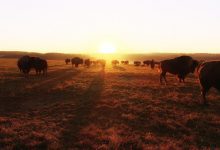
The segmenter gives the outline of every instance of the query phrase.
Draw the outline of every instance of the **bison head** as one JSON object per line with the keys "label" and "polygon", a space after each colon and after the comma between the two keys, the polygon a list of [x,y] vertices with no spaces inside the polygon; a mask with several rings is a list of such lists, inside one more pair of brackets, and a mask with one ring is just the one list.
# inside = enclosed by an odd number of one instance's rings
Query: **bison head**
{"label": "bison head", "polygon": [[195,70],[199,64],[200,63],[196,60],[193,60],[190,72],[193,73],[195,72]]}

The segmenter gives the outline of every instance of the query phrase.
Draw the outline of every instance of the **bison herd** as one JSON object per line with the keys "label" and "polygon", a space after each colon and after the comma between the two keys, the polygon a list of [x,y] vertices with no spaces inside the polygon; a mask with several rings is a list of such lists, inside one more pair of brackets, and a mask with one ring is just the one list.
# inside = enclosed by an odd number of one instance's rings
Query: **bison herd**
{"label": "bison herd", "polygon": [[26,55],[22,57],[18,60],[17,65],[19,69],[21,73],[22,72],[27,75],[32,70],[30,69],[35,69],[37,75],[40,75],[41,73],[42,72],[45,76],[47,72],[48,65],[46,60],[38,57],[31,57]]}
{"label": "bison herd", "polygon": [[[182,56],[171,59],[163,60],[159,62],[153,60],[144,60],[142,65],[141,61],[134,61],[134,66],[146,66],[150,66],[153,70],[157,65],[160,72],[160,77],[159,77],[161,85],[163,83],[163,79],[167,84],[166,74],[169,73],[177,76],[179,80],[179,82],[185,82],[185,79],[188,74],[197,71],[201,87],[201,92],[203,99],[203,104],[207,104],[206,95],[210,88],[213,87],[220,91],[220,61],[218,61],[200,62],[196,60],[189,56]],[[35,70],[37,75],[43,74],[44,75],[47,73],[48,65],[46,60],[38,57],[31,57],[26,55],[17,60],[17,65],[20,71],[26,75],[33,69]],[[72,66],[78,67],[79,65],[83,65],[83,63],[85,67],[89,67],[92,65],[98,65],[102,67],[104,70],[106,63],[107,62],[103,59],[92,61],[89,59],[85,59],[83,62],[83,59],[78,57],[74,57],[76,58],[69,59],[69,58],[65,59],[65,63],[67,64],[72,63]],[[124,65],[128,65],[129,61],[128,60],[124,60],[119,62],[118,60],[112,60],[112,65],[115,66],[120,64]]]}

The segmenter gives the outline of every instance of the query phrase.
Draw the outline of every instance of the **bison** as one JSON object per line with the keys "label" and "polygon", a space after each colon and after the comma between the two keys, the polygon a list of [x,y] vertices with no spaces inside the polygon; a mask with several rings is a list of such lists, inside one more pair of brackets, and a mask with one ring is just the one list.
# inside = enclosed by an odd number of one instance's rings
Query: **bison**
{"label": "bison", "polygon": [[71,59],[72,65],[73,66],[74,64],[76,68],[77,67],[81,64],[83,64],[83,59],[79,58],[80,57],[76,57]]}
{"label": "bison", "polygon": [[25,74],[29,74],[29,73],[31,69],[35,69],[36,71],[37,76],[39,73],[40,75],[42,70],[44,75],[45,74],[46,74],[48,66],[47,63],[47,61],[43,59],[36,57],[31,57],[27,55],[22,57],[18,60],[17,65],[19,69],[21,73],[22,71]]}
{"label": "bison", "polygon": [[21,73],[22,71],[24,74],[28,74],[30,71],[32,67],[31,60],[30,61],[30,56],[26,55],[18,59],[17,64],[18,67]]}
{"label": "bison", "polygon": [[151,69],[154,69],[155,65],[155,62],[152,58],[152,61],[150,63]]}
{"label": "bison", "polygon": [[125,61],[121,61],[121,64],[128,65],[129,63],[129,61],[127,60]]}
{"label": "bison", "polygon": [[112,65],[115,66],[119,64],[119,61],[117,60],[112,60]]}
{"label": "bison", "polygon": [[141,64],[141,62],[139,61],[134,61],[134,65],[136,66],[140,66]]}
{"label": "bison", "polygon": [[32,68],[34,68],[36,72],[37,76],[39,74],[40,76],[41,72],[42,71],[44,75],[47,74],[48,65],[46,60],[45,60],[41,58],[36,57],[32,57],[30,58],[31,60],[31,64]]}
{"label": "bison", "polygon": [[179,79],[179,82],[185,82],[185,78],[189,73],[193,73],[198,65],[198,61],[193,59],[192,57],[188,56],[182,56],[172,59],[164,60],[160,62],[160,67],[161,71],[160,78],[160,83],[162,83],[162,79],[164,79],[167,84],[166,75],[167,71],[168,72],[172,74],[177,75]]}
{"label": "bison", "polygon": [[127,60],[123,62],[125,63],[123,64],[128,65],[129,63],[129,61]]}
{"label": "bison", "polygon": [[65,60],[66,65],[70,63],[70,59],[68,58],[66,59]]}
{"label": "bison", "polygon": [[84,62],[84,63],[86,67],[90,67],[91,63],[90,59],[86,59]]}
{"label": "bison", "polygon": [[213,87],[220,91],[220,61],[211,61],[209,62],[205,62],[200,65],[198,71],[200,84],[201,86],[201,92],[203,99],[203,104],[207,104],[206,95],[210,88]]}
{"label": "bison", "polygon": [[142,62],[144,63],[143,64],[148,66],[152,63],[151,62],[150,60],[146,60]]}

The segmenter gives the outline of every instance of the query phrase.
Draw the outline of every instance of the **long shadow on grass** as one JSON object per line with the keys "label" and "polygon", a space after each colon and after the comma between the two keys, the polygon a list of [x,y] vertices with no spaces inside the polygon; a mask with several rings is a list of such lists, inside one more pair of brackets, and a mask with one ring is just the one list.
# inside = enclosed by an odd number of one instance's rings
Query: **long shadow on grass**
{"label": "long shadow on grass", "polygon": [[[0,114],[7,114],[13,112],[24,111],[28,111],[25,109],[27,109],[25,104],[29,102],[33,105],[33,104],[37,103],[48,102],[55,101],[53,100],[57,97],[57,93],[52,94],[49,92],[53,87],[61,82],[65,82],[67,80],[71,79],[75,76],[82,72],[80,70],[66,69],[61,69],[56,71],[55,71],[47,77],[31,77],[28,79],[21,78],[13,80],[10,80],[10,79],[6,81],[0,82],[0,87],[4,87],[5,88],[0,88]],[[28,88],[26,87],[29,86]],[[43,95],[44,97],[41,96]]]}
{"label": "long shadow on grass", "polygon": [[[214,102],[208,107],[201,106],[196,99],[200,98],[198,86],[192,88],[183,86],[181,87],[176,87],[175,93],[183,93],[183,95],[178,99],[170,97],[166,97],[166,94],[163,96],[161,95],[151,101],[151,103],[143,102],[142,106],[146,107],[141,111],[143,112],[135,113],[137,118],[131,121],[126,119],[126,124],[131,127],[133,131],[136,131],[140,133],[150,132],[160,138],[163,137],[164,139],[169,138],[175,141],[182,139],[181,144],[185,146],[193,145],[200,148],[203,147],[211,147],[209,146],[220,147],[220,141],[219,143],[220,136],[219,123],[214,119],[219,117],[220,110],[219,112],[220,104],[218,101]],[[184,93],[186,95],[192,92],[193,91],[195,99],[189,97],[188,99],[184,97]],[[149,87],[148,86],[148,93],[155,90]],[[189,140],[185,137],[195,137]],[[165,90],[163,93],[167,93],[165,88],[160,90]],[[163,98],[158,98],[161,96]]]}
{"label": "long shadow on grass", "polygon": [[76,104],[76,108],[74,111],[74,116],[75,114],[74,120],[71,120],[67,125],[65,128],[66,128],[61,137],[61,139],[64,148],[74,147],[83,148],[79,145],[77,145],[78,140],[79,142],[80,131],[83,127],[90,123],[89,116],[93,109],[96,104],[96,102],[100,100],[101,94],[103,89],[104,81],[104,70],[98,73],[98,74],[93,80],[88,88],[80,98]]}

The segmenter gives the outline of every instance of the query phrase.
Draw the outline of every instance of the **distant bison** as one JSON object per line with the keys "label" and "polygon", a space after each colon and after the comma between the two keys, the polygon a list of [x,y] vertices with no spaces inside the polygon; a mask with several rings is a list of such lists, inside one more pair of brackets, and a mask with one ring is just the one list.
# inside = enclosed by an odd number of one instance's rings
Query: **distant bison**
{"label": "distant bison", "polygon": [[76,68],[77,67],[81,64],[83,64],[83,59],[79,58],[80,57],[76,57],[71,59],[72,65],[73,66],[74,64]]}
{"label": "distant bison", "polygon": [[117,60],[112,60],[112,65],[114,66],[119,64],[119,61]]}
{"label": "distant bison", "polygon": [[48,65],[46,60],[43,59],[38,57],[30,57],[31,61],[31,64],[34,69],[35,69],[36,73],[37,74],[41,74],[41,71],[44,75],[47,74]]}
{"label": "distant bison", "polygon": [[22,71],[24,74],[28,74],[30,71],[32,67],[30,56],[26,55],[18,59],[17,64],[18,67],[21,73]]}
{"label": "distant bison", "polygon": [[199,79],[201,87],[201,90],[203,98],[203,104],[207,104],[206,98],[206,94],[209,90],[212,87],[216,88],[219,92],[220,90],[220,61],[212,61],[210,62],[205,62],[201,64],[198,70],[199,75]]}
{"label": "distant bison", "polygon": [[84,62],[84,63],[86,67],[90,67],[91,63],[90,59],[86,59]]}
{"label": "distant bison", "polygon": [[129,63],[129,61],[127,60],[125,61],[121,61],[121,64],[128,65]]}
{"label": "distant bison", "polygon": [[125,63],[123,64],[128,65],[129,63],[129,61],[127,60],[123,62]]}
{"label": "distant bison", "polygon": [[151,69],[154,69],[155,65],[155,61],[152,59],[150,63]]}
{"label": "distant bison", "polygon": [[140,66],[141,64],[141,62],[139,61],[134,61],[134,65],[136,66]]}
{"label": "distant bison", "polygon": [[66,61],[65,62],[66,64],[70,63],[71,60],[68,58],[64,60]]}
{"label": "distant bison", "polygon": [[143,61],[143,64],[149,66],[151,64],[151,60],[147,60]]}
{"label": "distant bison", "polygon": [[192,73],[196,70],[195,69],[198,65],[198,61],[194,60],[192,57],[188,56],[181,56],[173,59],[165,60],[161,61],[160,64],[161,73],[160,76],[160,83],[162,83],[162,79],[163,77],[166,83],[167,83],[166,77],[166,73],[168,72],[172,74],[177,75],[179,79],[179,82],[185,82],[185,78],[187,74]]}
{"label": "distant bison", "polygon": [[43,59],[36,57],[31,57],[27,55],[22,57],[18,60],[17,65],[19,69],[21,73],[22,71],[25,74],[29,74],[29,73],[31,69],[35,69],[36,73],[37,74],[41,74],[41,70],[43,73],[44,74],[46,74],[48,66],[47,63],[47,61]]}

